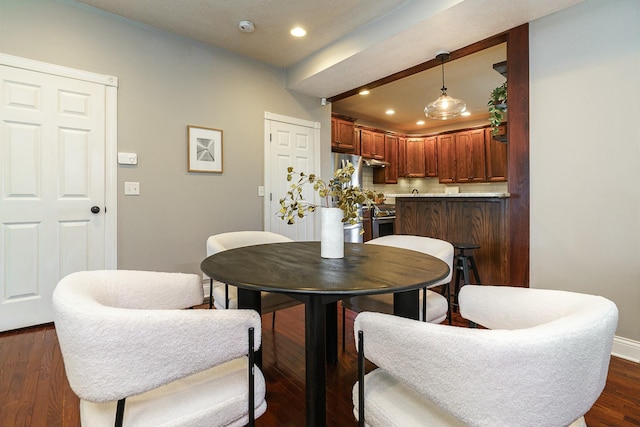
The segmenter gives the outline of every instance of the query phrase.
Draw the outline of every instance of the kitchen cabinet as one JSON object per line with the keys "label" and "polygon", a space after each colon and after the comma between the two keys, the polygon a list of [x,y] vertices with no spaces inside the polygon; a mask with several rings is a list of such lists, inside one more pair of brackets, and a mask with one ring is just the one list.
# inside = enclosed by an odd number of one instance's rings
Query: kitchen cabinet
{"label": "kitchen cabinet", "polygon": [[425,160],[425,177],[436,177],[438,173],[437,158],[437,137],[435,136],[424,138]]}
{"label": "kitchen cabinet", "polygon": [[474,130],[459,132],[455,133],[455,146],[456,182],[460,183],[481,182],[486,182],[485,159],[485,129],[476,129]]}
{"label": "kitchen cabinet", "polygon": [[363,225],[363,242],[366,242],[372,239],[372,226],[371,209],[367,208],[363,208],[363,221],[362,219]]}
{"label": "kitchen cabinet", "polygon": [[398,137],[398,177],[407,177],[407,138],[403,137]]}
{"label": "kitchen cabinet", "polygon": [[439,181],[441,183],[459,183],[486,182],[485,149],[485,130],[484,128],[439,135],[437,138],[437,166]]}
{"label": "kitchen cabinet", "polygon": [[381,160],[385,160],[385,134],[375,131],[367,129],[360,129],[360,143],[361,155],[366,158]]}
{"label": "kitchen cabinet", "polygon": [[332,151],[345,153],[358,154],[357,145],[356,143],[354,122],[335,117],[332,117],[332,138],[331,147]]}
{"label": "kitchen cabinet", "polygon": [[483,284],[505,284],[509,282],[507,228],[508,197],[457,197],[396,197],[396,210],[395,233],[424,236],[455,242],[475,243],[481,246],[472,252]]}
{"label": "kitchen cabinet", "polygon": [[373,180],[374,184],[396,184],[398,181],[398,137],[393,135],[384,135],[384,151],[385,155],[383,159],[389,163],[389,165],[383,168],[374,168]]}
{"label": "kitchen cabinet", "polygon": [[[507,182],[507,158],[508,148],[506,143],[502,142],[502,140],[494,138],[491,128],[485,128],[485,142],[486,164],[486,173],[488,182]],[[499,130],[499,135],[506,134],[504,129]],[[506,126],[502,126],[499,128],[503,128]]]}
{"label": "kitchen cabinet", "polygon": [[[406,172],[404,175],[400,174],[399,176],[405,176],[410,178],[429,177],[434,177],[438,175],[437,160],[437,156],[436,152],[437,146],[437,136],[420,138],[407,138],[406,143]],[[402,159],[400,159],[400,165],[402,165]]]}
{"label": "kitchen cabinet", "polygon": [[451,133],[449,134],[444,134],[437,137],[438,174],[439,182],[444,184],[456,182],[456,164],[455,135]]}
{"label": "kitchen cabinet", "polygon": [[426,166],[425,143],[424,138],[408,138],[406,141],[406,171],[405,176],[409,178],[420,178],[426,176]]}

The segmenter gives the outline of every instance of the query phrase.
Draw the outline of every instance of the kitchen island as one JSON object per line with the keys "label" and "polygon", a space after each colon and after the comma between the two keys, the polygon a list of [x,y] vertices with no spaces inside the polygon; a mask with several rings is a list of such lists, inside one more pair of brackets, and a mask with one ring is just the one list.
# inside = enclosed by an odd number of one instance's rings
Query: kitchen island
{"label": "kitchen island", "polygon": [[432,237],[455,243],[474,243],[481,246],[473,252],[483,284],[505,284],[509,282],[509,275],[507,227],[509,193],[456,193],[452,194],[436,193],[402,194],[388,195],[395,197],[396,213],[395,234],[406,234]]}

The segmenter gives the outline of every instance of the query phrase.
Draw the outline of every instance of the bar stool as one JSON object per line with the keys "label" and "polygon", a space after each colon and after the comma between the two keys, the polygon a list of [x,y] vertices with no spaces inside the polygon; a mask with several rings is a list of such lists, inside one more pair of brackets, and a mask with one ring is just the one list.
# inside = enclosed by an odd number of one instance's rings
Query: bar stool
{"label": "bar stool", "polygon": [[454,303],[453,301],[454,311],[457,311],[459,290],[461,286],[460,281],[462,278],[462,286],[469,284],[471,284],[469,272],[470,268],[475,278],[475,284],[481,284],[481,282],[473,255],[464,252],[466,250],[471,251],[475,249],[479,249],[480,245],[469,243],[453,243],[454,248],[457,252],[454,258],[454,266],[455,270],[454,281]]}

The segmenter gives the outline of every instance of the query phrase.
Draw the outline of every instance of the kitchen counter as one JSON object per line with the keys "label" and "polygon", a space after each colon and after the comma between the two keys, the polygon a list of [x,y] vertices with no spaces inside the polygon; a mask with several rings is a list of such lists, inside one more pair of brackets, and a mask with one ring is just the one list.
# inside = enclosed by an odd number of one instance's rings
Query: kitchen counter
{"label": "kitchen counter", "polygon": [[396,208],[395,233],[431,237],[453,242],[478,244],[480,247],[473,252],[482,283],[499,285],[508,283],[509,271],[507,229],[507,217],[509,201],[509,193],[494,192],[496,193],[459,193],[455,194],[429,193],[414,195],[396,195],[395,204]]}
{"label": "kitchen counter", "polygon": [[510,193],[497,192],[492,193],[438,193],[400,194],[385,194],[385,197],[401,198],[402,197],[425,198],[472,198],[480,197],[485,198],[506,198],[510,197]]}

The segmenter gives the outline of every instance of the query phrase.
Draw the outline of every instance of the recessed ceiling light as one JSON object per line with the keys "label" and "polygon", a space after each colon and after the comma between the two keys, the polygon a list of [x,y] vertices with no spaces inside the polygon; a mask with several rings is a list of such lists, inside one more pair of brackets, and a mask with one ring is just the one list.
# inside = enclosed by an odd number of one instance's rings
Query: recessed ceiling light
{"label": "recessed ceiling light", "polygon": [[368,95],[370,93],[369,90],[364,89],[360,91],[359,94],[362,95]]}
{"label": "recessed ceiling light", "polygon": [[424,125],[425,123],[425,121],[424,120],[420,120],[415,123],[418,125]]}
{"label": "recessed ceiling light", "polygon": [[394,113],[396,112],[392,109],[387,109],[389,110],[386,110],[385,114],[390,115],[396,114]]}
{"label": "recessed ceiling light", "polygon": [[304,37],[306,34],[306,30],[305,30],[301,27],[294,27],[289,33],[295,37]]}

